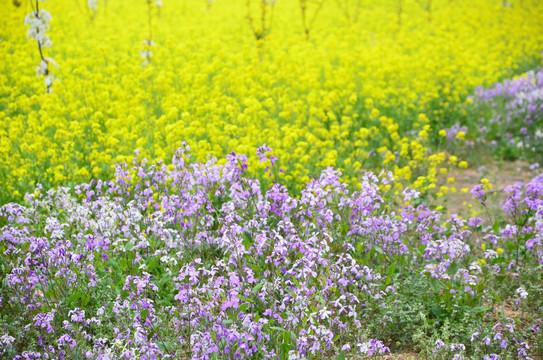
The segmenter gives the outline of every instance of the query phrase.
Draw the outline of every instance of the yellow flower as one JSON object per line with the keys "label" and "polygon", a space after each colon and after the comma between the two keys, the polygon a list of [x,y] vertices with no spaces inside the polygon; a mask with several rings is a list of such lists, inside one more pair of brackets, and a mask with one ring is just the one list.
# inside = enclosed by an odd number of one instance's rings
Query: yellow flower
{"label": "yellow flower", "polygon": [[418,133],[419,137],[421,137],[423,139],[427,139],[428,135],[427,131],[423,130],[422,130]]}
{"label": "yellow flower", "polygon": [[425,123],[429,122],[429,120],[425,114],[419,114],[418,117],[418,121],[421,123]]}
{"label": "yellow flower", "polygon": [[456,135],[455,137],[458,139],[462,140],[466,139],[465,138],[466,133],[463,131],[459,131]]}
{"label": "yellow flower", "polygon": [[[471,99],[463,101],[477,85],[492,83],[532,55],[543,41],[543,34],[533,18],[526,18],[525,13],[542,13],[543,3],[533,1],[507,12],[488,10],[495,0],[483,0],[475,6],[466,1],[438,8],[429,23],[424,8],[406,4],[405,26],[399,28],[388,21],[397,11],[384,1],[370,0],[364,10],[364,20],[354,28],[341,25],[342,9],[332,6],[327,7],[328,16],[317,16],[309,43],[287,27],[275,25],[266,37],[256,40],[242,16],[247,11],[245,2],[214,2],[212,12],[197,7],[188,12],[181,7],[164,8],[160,18],[154,18],[150,29],[137,25],[144,9],[119,2],[108,3],[107,16],[97,15],[90,37],[87,21],[70,21],[81,18],[80,9],[70,0],[59,0],[46,5],[51,14],[71,23],[71,27],[52,25],[49,34],[54,45],[50,52],[59,64],[53,95],[42,93],[43,84],[34,79],[37,52],[25,38],[20,15],[15,8],[0,24],[2,61],[0,65],[0,87],[5,95],[0,100],[0,202],[34,191],[32,182],[39,178],[45,187],[89,181],[91,177],[113,178],[115,162],[131,162],[136,147],[150,161],[170,157],[183,140],[190,144],[193,161],[205,161],[210,154],[225,164],[224,156],[234,150],[248,155],[250,176],[262,173],[255,150],[266,142],[286,167],[285,181],[296,190],[327,165],[343,166],[346,179],[357,179],[362,168],[383,166],[368,155],[379,149],[387,170],[394,171],[402,185],[425,191],[440,186],[446,155],[435,154],[426,142],[433,136],[446,137],[445,128],[434,134],[430,124],[456,112],[464,112]],[[296,2],[277,5],[273,25],[299,22],[299,12],[291,11]],[[152,31],[154,43],[151,64],[142,69],[139,52],[148,30]],[[447,39],[446,46],[439,43],[428,46],[429,36]],[[456,156],[448,157],[448,165],[458,164]],[[361,42],[360,34],[376,33]]]}

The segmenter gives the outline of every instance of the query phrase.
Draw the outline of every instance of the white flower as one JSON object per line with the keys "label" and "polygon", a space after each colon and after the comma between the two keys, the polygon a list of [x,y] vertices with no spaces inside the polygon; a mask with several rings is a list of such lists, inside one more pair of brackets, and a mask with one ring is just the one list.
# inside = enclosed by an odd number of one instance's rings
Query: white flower
{"label": "white flower", "polygon": [[404,195],[404,201],[410,201],[410,200],[419,198],[420,194],[418,191],[411,189],[409,187],[405,189],[402,194]]}
{"label": "white flower", "polygon": [[302,358],[302,356],[298,354],[295,350],[291,350],[290,349],[289,354],[288,360],[297,360]]}
{"label": "white flower", "polygon": [[98,10],[97,6],[98,8],[98,0],[88,0],[88,4],[89,8],[96,12]]}
{"label": "white flower", "polygon": [[42,60],[38,66],[37,65],[36,71],[38,79],[41,76],[46,74],[48,67],[48,65],[46,61]]}
{"label": "white flower", "polygon": [[38,78],[42,76],[43,75],[48,75],[48,69],[50,72],[49,65],[50,64],[51,64],[56,68],[58,67],[57,63],[51,58],[47,57],[45,58],[40,63],[36,69],[37,76]]}
{"label": "white flower", "polygon": [[145,51],[140,51],[140,54],[142,58],[146,58],[147,59],[151,57],[152,56],[152,52],[149,50],[143,50]]}
{"label": "white flower", "polygon": [[45,60],[48,64],[52,64],[55,68],[58,68],[58,65],[52,58],[48,57],[43,58],[45,59]]}
{"label": "white flower", "polygon": [[53,19],[48,11],[44,9],[40,9],[39,11],[33,11],[25,16],[25,25],[29,26],[27,33],[27,37],[35,40],[43,47],[49,47],[52,45],[51,41],[46,33],[49,28],[49,22]]}
{"label": "white flower", "polygon": [[516,292],[519,296],[520,298],[524,299],[528,296],[528,292],[522,287],[521,287],[517,289]]}
{"label": "white flower", "polygon": [[53,81],[53,77],[49,75],[46,75],[44,80],[45,86],[50,87]]}
{"label": "white flower", "polygon": [[157,0],[156,2],[155,0],[155,5],[158,7],[162,7],[163,4],[161,0]]}

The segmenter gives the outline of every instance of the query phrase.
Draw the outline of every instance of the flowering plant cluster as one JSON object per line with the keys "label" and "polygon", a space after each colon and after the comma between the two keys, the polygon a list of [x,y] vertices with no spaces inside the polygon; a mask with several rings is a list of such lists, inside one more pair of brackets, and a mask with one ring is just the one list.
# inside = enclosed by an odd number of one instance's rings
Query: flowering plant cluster
{"label": "flowering plant cluster", "polygon": [[480,87],[476,90],[474,98],[481,108],[484,115],[481,119],[478,133],[482,134],[485,140],[500,153],[510,158],[517,158],[521,157],[537,161],[543,166],[543,68],[536,71],[530,71],[518,77],[498,83],[487,89]]}
{"label": "flowering plant cluster", "polygon": [[[387,200],[387,190],[380,187],[395,183],[392,173],[365,174],[354,190],[342,181],[342,173],[330,167],[306,184],[299,196],[293,196],[280,181],[265,187],[250,174],[246,156],[231,152],[224,161],[192,162],[185,143],[168,163],[150,163],[139,155],[130,168],[125,162],[117,165],[114,180],[95,180],[69,188],[61,187],[44,192],[41,186],[27,196],[25,205],[11,203],[0,207],[0,217],[7,223],[0,231],[0,279],[0,352],[4,358],[23,359],[52,358],[95,359],[318,359],[373,358],[399,348],[418,348],[434,358],[528,358],[540,353],[542,307],[532,309],[528,320],[519,314],[533,304],[542,276],[536,267],[543,264],[543,175],[506,189],[509,195],[504,207],[508,217],[495,223],[478,218],[445,217],[425,206],[416,190],[406,189],[399,204]],[[269,146],[258,148],[258,159],[272,172],[280,170]],[[474,197],[485,204],[484,188],[475,188]],[[465,325],[461,330],[450,326],[456,321]],[[431,343],[416,342],[422,337],[433,339]],[[504,312],[504,306],[517,312]]]}
{"label": "flowering plant cluster", "polygon": [[[29,27],[27,32],[29,40],[31,38],[37,42],[41,61],[36,70],[38,78],[44,75],[44,80],[47,94],[52,92],[51,86],[55,78],[51,71],[51,65],[57,67],[56,61],[48,57],[44,57],[43,50],[46,47],[51,47],[52,45],[49,35],[45,34],[50,27],[49,23],[53,19],[47,10],[39,8],[39,2],[46,0],[36,0],[33,11],[27,14],[25,18],[24,24]],[[32,0],[30,4],[34,4]]]}
{"label": "flowering plant cluster", "polygon": [[[39,182],[46,188],[58,185],[71,186],[94,178],[111,179],[115,162],[129,161],[134,148],[139,148],[148,159],[165,158],[180,145],[178,139],[187,139],[197,160],[204,161],[209,154],[222,159],[230,151],[249,154],[248,162],[255,175],[259,170],[255,149],[265,142],[272,146],[287,171],[276,176],[297,191],[329,165],[342,171],[347,182],[357,183],[362,168],[391,170],[400,184],[425,192],[440,188],[448,180],[445,173],[464,163],[458,153],[441,153],[434,148],[438,131],[457,122],[466,96],[479,84],[492,83],[515,71],[541,51],[543,24],[535,15],[543,11],[543,2],[525,1],[523,6],[505,7],[495,0],[433,0],[431,23],[426,10],[414,1],[403,1],[402,27],[397,26],[397,1],[370,0],[359,3],[351,0],[349,21],[337,1],[307,2],[307,25],[311,27],[309,41],[304,38],[299,1],[285,0],[274,5],[273,29],[262,43],[254,41],[245,19],[247,2],[218,1],[206,12],[208,1],[199,1],[181,6],[163,6],[157,22],[160,1],[98,1],[99,14],[90,23],[85,4],[94,5],[96,1],[59,0],[47,3],[56,25],[45,33],[55,40],[54,59],[63,64],[62,83],[55,81],[55,94],[41,94],[41,83],[30,80],[29,42],[24,39],[24,7],[16,8],[9,0],[1,0],[0,13],[5,14],[0,25],[0,166],[0,203],[19,200]],[[257,35],[261,32],[262,10],[269,29],[272,1],[250,1]],[[38,73],[51,72],[53,63],[47,59]],[[148,33],[151,14],[152,36]],[[150,60],[153,66],[140,66]]]}

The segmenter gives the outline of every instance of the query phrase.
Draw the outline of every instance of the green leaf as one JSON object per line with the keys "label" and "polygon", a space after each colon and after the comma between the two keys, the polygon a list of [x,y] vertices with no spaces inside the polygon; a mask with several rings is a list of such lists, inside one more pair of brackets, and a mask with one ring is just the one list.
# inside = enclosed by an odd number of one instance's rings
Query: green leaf
{"label": "green leaf", "polygon": [[142,310],[140,314],[142,321],[142,323],[145,322],[146,319],[149,313],[149,310],[143,310],[143,312]]}
{"label": "green leaf", "polygon": [[252,288],[251,292],[256,295],[264,285],[265,283],[263,282],[261,282],[259,283]]}
{"label": "green leaf", "polygon": [[451,276],[456,274],[459,268],[459,266],[455,263],[453,262],[449,267],[447,270],[447,273]]}
{"label": "green leaf", "polygon": [[364,252],[364,248],[363,248],[362,244],[358,244],[356,247],[357,252],[361,254]]}
{"label": "green leaf", "polygon": [[500,225],[499,221],[496,220],[493,225],[493,229],[495,234],[498,234],[499,232]]}
{"label": "green leaf", "polygon": [[81,296],[82,294],[81,292],[77,292],[73,294],[72,294],[68,300],[67,301],[67,305],[69,305],[74,302],[78,300]]}
{"label": "green leaf", "polygon": [[323,297],[321,296],[323,295],[318,294],[316,297],[316,298],[324,307],[326,304],[326,303]]}
{"label": "green leaf", "polygon": [[[290,344],[290,334],[291,336],[290,332],[286,331],[283,334],[283,338],[284,344]],[[291,346],[290,346],[287,352],[287,354],[289,350],[290,351]]]}
{"label": "green leaf", "polygon": [[335,358],[335,360],[345,360],[345,352],[342,352],[338,354]]}
{"label": "green leaf", "polygon": [[82,305],[85,306],[88,304],[91,299],[91,298],[90,294],[83,294],[83,296],[81,296],[85,299],[82,300]]}
{"label": "green leaf", "polygon": [[394,263],[393,263],[389,266],[388,273],[388,274],[392,276],[395,272],[396,268],[396,264]]}
{"label": "green leaf", "polygon": [[474,313],[478,313],[487,312],[491,309],[489,307],[485,307],[481,306],[479,307],[475,307],[470,310]]}
{"label": "green leaf", "polygon": [[171,276],[169,274],[165,273],[164,273],[160,280],[157,282],[161,285],[163,285],[169,283],[171,280]]}
{"label": "green leaf", "polygon": [[127,270],[128,266],[127,261],[125,258],[121,258],[119,262],[119,266],[121,270]]}
{"label": "green leaf", "polygon": [[284,329],[279,327],[271,326],[270,329],[272,330],[284,332],[286,332],[288,331]]}
{"label": "green leaf", "polygon": [[444,309],[437,305],[432,305],[430,308],[431,313],[438,319],[441,320],[445,319],[445,318],[447,315],[446,311]]}
{"label": "green leaf", "polygon": [[429,281],[429,282],[431,286],[434,291],[435,292],[439,292],[439,282],[438,280],[434,278],[430,278]]}
{"label": "green leaf", "polygon": [[253,242],[251,240],[247,239],[242,242],[242,244],[243,244],[246,251],[248,251],[253,244]]}
{"label": "green leaf", "polygon": [[380,247],[376,245],[373,245],[373,249],[380,254],[384,254],[384,250]]}
{"label": "green leaf", "polygon": [[125,250],[128,251],[132,250],[132,249],[134,246],[134,242],[131,241],[125,244]]}
{"label": "green leaf", "polygon": [[287,343],[283,343],[282,345],[281,343],[280,359],[283,360],[288,360],[289,355],[289,351],[292,349],[292,345]]}
{"label": "green leaf", "polygon": [[152,272],[157,266],[157,258],[155,257],[151,257],[146,260],[147,266],[147,270],[148,272]]}
{"label": "green leaf", "polygon": [[296,295],[293,290],[289,289],[286,289],[287,293],[288,293],[293,297],[291,298],[296,298]]}

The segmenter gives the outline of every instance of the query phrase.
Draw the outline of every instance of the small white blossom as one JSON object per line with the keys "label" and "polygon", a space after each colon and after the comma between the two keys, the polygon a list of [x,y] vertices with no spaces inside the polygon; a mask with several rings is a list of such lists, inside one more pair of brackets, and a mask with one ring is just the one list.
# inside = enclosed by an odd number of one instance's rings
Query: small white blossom
{"label": "small white blossom", "polygon": [[89,8],[96,12],[98,9],[98,0],[88,0],[88,4]]}
{"label": "small white blossom", "polygon": [[36,69],[37,76],[38,78],[42,76],[43,75],[47,75],[47,71],[49,70],[49,64],[51,64],[56,68],[58,67],[57,63],[51,58],[47,57],[45,58],[40,63]]}
{"label": "small white blossom", "polygon": [[152,51],[148,50],[142,50],[144,51],[140,51],[140,54],[142,58],[147,58],[147,59],[151,57],[152,55]]}
{"label": "small white blossom", "polygon": [[528,292],[522,287],[521,287],[517,289],[516,292],[519,296],[519,297],[523,299],[527,298],[528,294]]}
{"label": "small white blossom", "polygon": [[152,56],[152,52],[150,49],[154,44],[153,40],[149,39],[142,42],[144,46],[144,50],[140,51],[140,56],[145,59],[146,59],[142,64],[142,66],[145,66],[149,64]]}
{"label": "small white blossom", "polygon": [[46,35],[46,32],[49,28],[49,22],[53,19],[48,11],[44,9],[40,9],[39,11],[33,11],[25,16],[25,25],[30,27],[27,32],[28,38],[31,38],[37,41],[41,47],[51,47],[52,45],[51,41],[48,35]]}
{"label": "small white blossom", "polygon": [[46,87],[50,87],[53,81],[53,80],[52,76],[48,75],[46,75],[44,81]]}
{"label": "small white blossom", "polygon": [[47,62],[42,60],[39,64],[36,69],[37,76],[38,78],[46,74],[48,67],[48,66]]}
{"label": "small white blossom", "polygon": [[[52,92],[51,85],[55,79],[49,66],[51,64],[57,68],[57,64],[52,58],[43,57],[43,52],[42,48],[47,47],[51,47],[52,43],[49,37],[46,33],[49,28],[49,24],[52,19],[52,17],[48,11],[44,9],[38,9],[40,10],[35,10],[27,14],[24,21],[24,24],[29,27],[27,33],[27,38],[37,41],[40,52],[41,60],[36,69],[36,74],[38,78],[43,75],[46,88],[46,92],[50,93]],[[37,0],[41,2],[45,0]]]}

